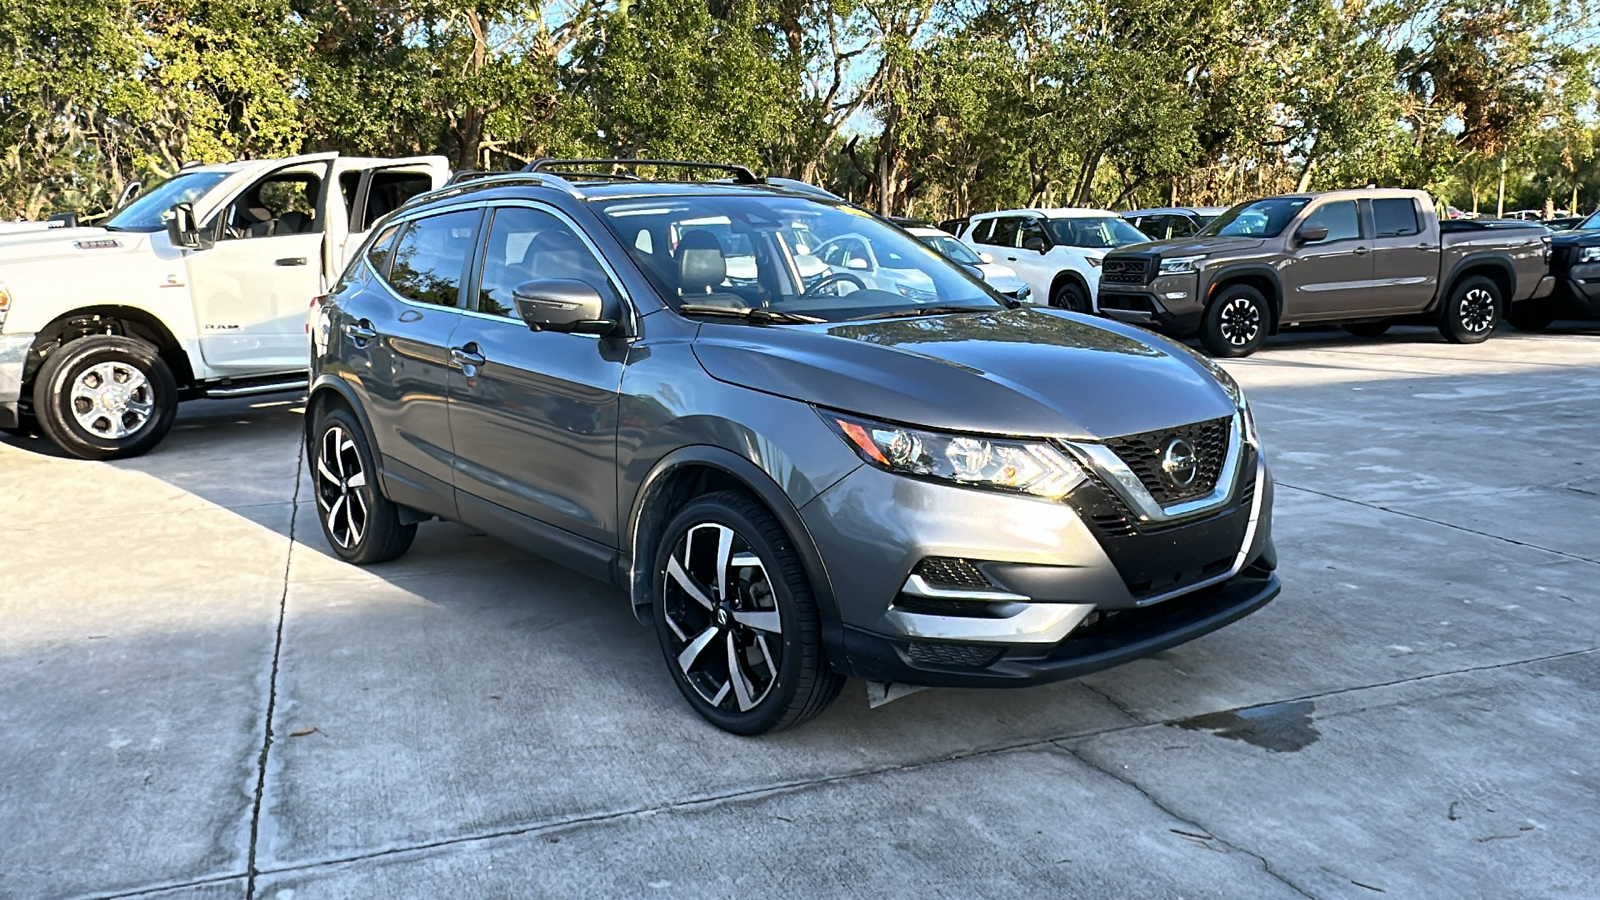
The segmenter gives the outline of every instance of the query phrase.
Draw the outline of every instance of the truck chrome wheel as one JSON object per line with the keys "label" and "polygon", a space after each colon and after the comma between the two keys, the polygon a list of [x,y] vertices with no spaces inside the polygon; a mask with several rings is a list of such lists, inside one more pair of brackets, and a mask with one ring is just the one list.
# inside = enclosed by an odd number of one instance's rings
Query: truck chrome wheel
{"label": "truck chrome wheel", "polygon": [[322,515],[326,533],[340,548],[349,548],[359,543],[366,529],[368,517],[368,506],[360,490],[367,482],[360,455],[353,441],[341,426],[335,425],[324,432],[317,455],[315,479],[317,502]]}
{"label": "truck chrome wheel", "polygon": [[1492,328],[1496,322],[1496,312],[1497,300],[1484,288],[1475,288],[1466,292],[1460,303],[1458,313],[1463,327],[1469,332],[1478,333]]}
{"label": "truck chrome wheel", "polygon": [[135,433],[145,426],[155,410],[154,389],[141,371],[126,362],[109,361],[99,363],[83,370],[73,382],[70,397],[70,408],[78,424],[87,432],[101,438],[120,439]]}
{"label": "truck chrome wheel", "polygon": [[1256,305],[1248,298],[1239,297],[1227,302],[1220,312],[1221,320],[1221,333],[1231,344],[1242,347],[1255,340],[1260,333],[1261,317]]}
{"label": "truck chrome wheel", "polygon": [[687,529],[674,547],[661,576],[663,612],[666,624],[676,638],[676,662],[691,687],[712,707],[747,713],[766,699],[776,683],[781,661],[783,622],[765,566],[748,542],[728,526],[707,522]]}

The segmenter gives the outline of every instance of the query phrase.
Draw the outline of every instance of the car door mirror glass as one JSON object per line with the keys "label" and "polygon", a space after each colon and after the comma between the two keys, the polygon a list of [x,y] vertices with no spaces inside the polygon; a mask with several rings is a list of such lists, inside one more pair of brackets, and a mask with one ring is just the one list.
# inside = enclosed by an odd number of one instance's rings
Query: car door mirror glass
{"label": "car door mirror glass", "polygon": [[599,290],[589,283],[573,279],[542,279],[519,284],[513,291],[513,300],[519,315],[533,330],[605,335],[616,328],[615,317],[608,314],[606,301]]}
{"label": "car door mirror glass", "polygon": [[1297,238],[1300,243],[1305,244],[1316,243],[1324,240],[1328,237],[1329,231],[1327,227],[1319,225],[1308,225],[1301,228],[1297,233]]}
{"label": "car door mirror glass", "polygon": [[865,270],[870,267],[866,259],[858,257],[850,257],[845,264],[845,268],[856,270]]}

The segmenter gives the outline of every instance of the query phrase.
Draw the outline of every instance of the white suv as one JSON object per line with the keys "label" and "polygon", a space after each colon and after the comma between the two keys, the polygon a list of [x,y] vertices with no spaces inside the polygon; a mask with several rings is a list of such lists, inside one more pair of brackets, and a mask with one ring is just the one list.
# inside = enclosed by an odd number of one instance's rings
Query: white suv
{"label": "white suv", "polygon": [[1010,210],[972,216],[960,236],[965,243],[995,256],[996,260],[1009,266],[1030,286],[1033,296],[1046,300],[1050,306],[1081,312],[1094,312],[1101,261],[1110,250],[1129,244],[1146,242],[1150,239],[1113,212],[1107,210],[1062,208]]}

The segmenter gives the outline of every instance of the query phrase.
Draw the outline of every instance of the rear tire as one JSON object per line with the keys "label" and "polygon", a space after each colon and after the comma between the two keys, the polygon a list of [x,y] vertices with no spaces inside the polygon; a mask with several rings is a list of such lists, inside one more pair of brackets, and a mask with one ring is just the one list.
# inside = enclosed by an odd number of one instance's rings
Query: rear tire
{"label": "rear tire", "polygon": [[1354,336],[1366,338],[1374,338],[1384,334],[1391,328],[1391,323],[1386,322],[1371,322],[1351,323],[1343,325],[1343,329]]}
{"label": "rear tire", "polygon": [[1080,313],[1088,313],[1092,310],[1084,287],[1073,280],[1067,278],[1053,290],[1049,301],[1052,307]]}
{"label": "rear tire", "polygon": [[1264,296],[1256,289],[1243,283],[1224,288],[1205,310],[1202,320],[1200,334],[1202,345],[1212,357],[1233,358],[1244,357],[1256,351],[1264,342],[1271,325],[1271,311]]}
{"label": "rear tire", "polygon": [[757,735],[798,725],[816,716],[837,697],[845,679],[830,668],[822,649],[820,615],[801,560],[783,527],[763,505],[748,495],[726,490],[696,499],[675,515],[663,533],[655,554],[653,617],[665,661],[678,688],[692,707],[713,725],[736,734]]}
{"label": "rear tire", "polygon": [[1513,304],[1505,319],[1519,331],[1534,333],[1545,331],[1555,321],[1556,311],[1554,306],[1545,300],[1530,300]]}
{"label": "rear tire", "polygon": [[1484,276],[1472,276],[1462,280],[1451,291],[1449,300],[1440,311],[1438,329],[1448,342],[1462,344],[1476,344],[1487,340],[1493,333],[1505,308],[1499,285]]}
{"label": "rear tire", "polygon": [[174,377],[155,347],[141,340],[113,335],[90,335],[66,343],[47,355],[34,384],[33,407],[41,432],[65,452],[82,459],[105,460],[133,457],[149,451],[169,433],[176,416],[178,388]]}
{"label": "rear tire", "polygon": [[319,524],[331,548],[344,561],[363,566],[389,561],[405,553],[416,536],[417,524],[401,524],[399,507],[381,493],[374,457],[358,422],[348,410],[337,407],[323,411],[317,418],[310,448],[310,465]]}

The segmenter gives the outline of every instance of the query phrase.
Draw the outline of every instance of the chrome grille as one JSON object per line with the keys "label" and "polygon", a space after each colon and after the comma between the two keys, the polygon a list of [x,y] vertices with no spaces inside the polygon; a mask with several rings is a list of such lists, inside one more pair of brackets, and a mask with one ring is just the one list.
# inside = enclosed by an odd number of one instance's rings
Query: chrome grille
{"label": "chrome grille", "polygon": [[[1163,507],[1209,495],[1214,489],[1230,448],[1231,417],[1226,417],[1173,428],[1114,438],[1104,442],[1131,470],[1156,502]],[[1193,480],[1187,484],[1178,484],[1163,470],[1163,457],[1169,445],[1178,438],[1188,442],[1194,451],[1196,471]]]}

